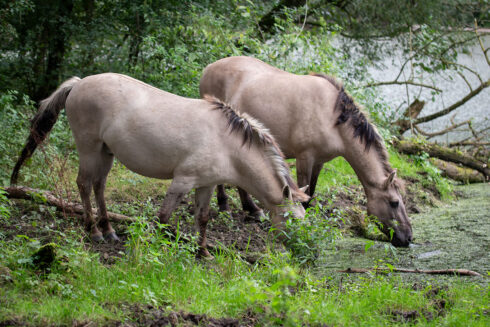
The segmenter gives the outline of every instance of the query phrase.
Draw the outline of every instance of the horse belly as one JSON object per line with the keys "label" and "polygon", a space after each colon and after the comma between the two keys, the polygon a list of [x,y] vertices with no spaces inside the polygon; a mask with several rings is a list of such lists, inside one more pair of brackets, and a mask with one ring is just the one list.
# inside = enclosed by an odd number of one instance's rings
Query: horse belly
{"label": "horse belly", "polygon": [[102,138],[104,142],[117,159],[129,169],[136,173],[149,177],[163,179],[168,179],[173,178],[175,169],[178,167],[180,162],[184,160],[186,150],[183,148],[183,144],[172,139],[171,135],[164,138],[157,134],[149,133],[150,128],[146,129],[143,128],[138,131],[127,132],[107,131]]}

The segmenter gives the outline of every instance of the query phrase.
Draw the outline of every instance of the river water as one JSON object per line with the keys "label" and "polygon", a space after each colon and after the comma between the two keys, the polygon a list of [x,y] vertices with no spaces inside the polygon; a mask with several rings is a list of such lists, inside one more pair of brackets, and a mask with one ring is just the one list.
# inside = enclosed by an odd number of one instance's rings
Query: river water
{"label": "river water", "polygon": [[[399,115],[416,97],[427,102],[420,117],[436,112],[451,105],[464,97],[470,91],[465,81],[452,71],[452,73],[430,74],[422,74],[422,81],[426,84],[434,85],[444,92],[433,96],[430,89],[413,86],[395,85],[377,86],[384,101],[388,103],[392,109],[401,108]],[[461,122],[472,118],[475,128],[480,129],[490,126],[490,88],[487,88],[450,114],[419,126],[429,132],[435,132],[451,125],[450,118],[454,117],[454,122]],[[475,42],[469,47],[468,52],[460,52],[457,63],[468,67],[478,73],[484,81],[490,79],[490,67],[487,63],[479,43]],[[400,55],[386,58],[377,67],[371,66],[368,70],[374,81],[393,81],[399,73],[403,63]],[[469,134],[469,130],[459,132],[451,132],[444,136],[436,138],[439,142],[458,140]],[[464,71],[465,76],[474,89],[480,84],[478,78],[468,71]],[[490,34],[481,38],[486,49],[490,48]],[[410,69],[405,69],[405,76],[410,75]]]}
{"label": "river water", "polygon": [[[394,252],[387,242],[375,242],[359,238],[347,237],[337,242],[334,249],[329,250],[319,259],[321,272],[350,268],[372,268],[376,266],[386,266],[387,263],[398,268],[440,270],[438,269],[467,269],[476,271],[485,276],[490,272],[490,184],[485,183],[455,187],[460,196],[451,203],[442,204],[436,208],[428,208],[426,212],[411,216],[414,236],[414,244],[408,248],[397,248]],[[368,249],[368,244],[373,244]]]}

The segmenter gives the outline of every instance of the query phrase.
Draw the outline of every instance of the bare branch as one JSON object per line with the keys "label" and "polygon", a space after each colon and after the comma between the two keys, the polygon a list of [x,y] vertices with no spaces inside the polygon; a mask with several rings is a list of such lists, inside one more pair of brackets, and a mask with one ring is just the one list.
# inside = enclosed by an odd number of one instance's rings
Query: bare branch
{"label": "bare branch", "polygon": [[468,87],[469,87],[470,91],[473,91],[471,84],[469,82],[466,77],[462,73],[458,71],[459,72],[457,72],[460,77],[464,80]]}
{"label": "bare branch", "polygon": [[376,268],[367,269],[365,268],[349,268],[345,270],[340,270],[337,272],[348,273],[361,273],[374,272],[378,273],[379,272],[388,273],[392,272],[409,273],[435,274],[461,275],[472,276],[482,276],[477,272],[473,271],[464,269],[455,269],[433,270],[406,269],[402,268],[388,268],[378,267]]}
{"label": "bare branch", "polygon": [[361,86],[362,87],[373,87],[385,85],[410,85],[423,87],[427,88],[432,89],[440,93],[442,90],[434,86],[433,86],[426,84],[414,82],[409,80],[407,81],[402,81],[392,80],[394,81],[389,81],[373,83],[369,83],[365,85]]}
{"label": "bare branch", "polygon": [[466,124],[468,124],[472,121],[468,120],[457,124],[452,125],[445,129],[437,132],[429,133],[431,132],[426,132],[421,129],[416,125],[414,125],[415,129],[422,135],[426,136],[426,137],[430,138],[448,133],[448,132]]}
{"label": "bare branch", "polygon": [[481,48],[486,60],[487,63],[490,67],[490,60],[487,54],[488,49],[485,49],[485,48],[481,39],[480,35],[478,33],[478,28],[476,18],[475,21],[475,33],[477,37]]}
{"label": "bare branch", "polygon": [[470,92],[464,97],[460,100],[448,107],[442,110],[430,115],[422,117],[419,118],[414,121],[414,124],[418,124],[436,119],[437,118],[445,115],[451,112],[459,107],[480,93],[481,91],[490,86],[490,79],[489,79],[474,90]]}
{"label": "bare branch", "polygon": [[472,73],[479,79],[480,83],[483,83],[483,81],[480,75],[474,70],[464,65],[458,63],[452,62],[447,61],[443,59],[440,59],[444,64],[453,66],[460,67],[466,70],[467,70]]}

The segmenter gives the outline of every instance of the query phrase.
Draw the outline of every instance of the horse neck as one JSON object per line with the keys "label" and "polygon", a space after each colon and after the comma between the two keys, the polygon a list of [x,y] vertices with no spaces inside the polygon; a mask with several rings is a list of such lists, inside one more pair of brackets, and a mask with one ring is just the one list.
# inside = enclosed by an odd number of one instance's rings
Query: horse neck
{"label": "horse neck", "polygon": [[369,194],[370,189],[376,187],[386,179],[386,173],[383,161],[382,161],[374,144],[367,150],[365,150],[365,144],[358,138],[354,138],[352,130],[349,126],[343,134],[344,138],[344,153],[341,155],[347,160],[354,170],[364,188],[366,194]]}
{"label": "horse neck", "polygon": [[282,202],[282,192],[283,182],[276,171],[273,164],[272,160],[268,155],[257,149],[247,149],[247,147],[240,148],[247,152],[245,153],[236,153],[238,154],[235,161],[238,168],[236,172],[239,186],[245,189],[260,201],[267,209],[271,210]]}

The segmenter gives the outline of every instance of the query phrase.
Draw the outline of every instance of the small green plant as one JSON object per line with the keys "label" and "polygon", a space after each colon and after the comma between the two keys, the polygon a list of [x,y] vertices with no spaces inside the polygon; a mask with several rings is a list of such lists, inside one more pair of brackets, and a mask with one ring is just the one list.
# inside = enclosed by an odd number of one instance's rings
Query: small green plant
{"label": "small green plant", "polygon": [[326,209],[319,201],[315,206],[308,209],[304,218],[297,218],[290,214],[286,226],[286,231],[283,233],[286,239],[285,243],[287,248],[291,251],[295,260],[301,265],[314,263],[320,254],[322,249],[335,243],[335,240],[341,237],[341,233],[338,227],[338,221],[340,217],[334,214],[330,216],[326,211]]}

